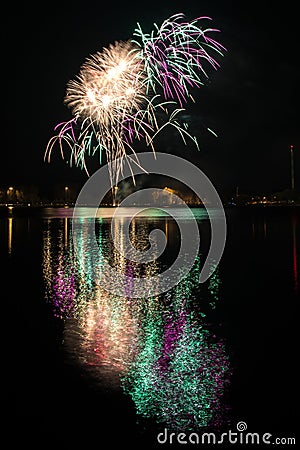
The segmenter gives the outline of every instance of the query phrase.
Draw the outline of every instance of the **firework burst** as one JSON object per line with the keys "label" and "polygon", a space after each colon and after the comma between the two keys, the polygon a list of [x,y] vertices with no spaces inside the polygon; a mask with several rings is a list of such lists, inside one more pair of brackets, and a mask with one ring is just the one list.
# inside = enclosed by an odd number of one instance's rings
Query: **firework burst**
{"label": "firework burst", "polygon": [[189,97],[192,98],[189,92],[192,87],[199,87],[204,84],[204,79],[208,78],[206,71],[205,65],[209,65],[216,69],[219,67],[218,61],[208,54],[208,48],[221,55],[225,48],[215,40],[208,36],[210,32],[220,32],[217,29],[209,28],[202,30],[197,23],[205,19],[212,20],[208,17],[199,17],[190,22],[185,22],[183,14],[177,14],[163,22],[160,28],[155,25],[156,31],[149,34],[144,34],[139,24],[136,29],[134,35],[139,39],[133,41],[140,49],[140,54],[144,62],[144,69],[147,74],[147,82],[155,92],[158,86],[163,89],[163,94],[166,99],[176,100],[181,107],[186,103]]}
{"label": "firework burst", "polygon": [[118,42],[104,49],[102,53],[98,52],[86,60],[76,80],[71,80],[67,86],[67,94],[64,102],[71,108],[74,115],[89,119],[106,125],[115,120],[117,116],[123,117],[131,114],[133,110],[137,111],[141,106],[144,100],[145,90],[143,86],[143,79],[145,76],[141,70],[141,63],[134,56],[132,51],[134,48],[130,42]]}
{"label": "firework burst", "polygon": [[219,66],[217,61],[209,55],[207,50],[211,49],[222,55],[224,47],[208,36],[211,31],[219,31],[210,28],[203,30],[196,24],[204,17],[185,23],[183,14],[177,14],[163,22],[162,26],[149,34],[144,34],[138,23],[134,33],[135,39],[117,42],[87,58],[75,80],[68,81],[64,102],[72,112],[72,118],[68,121],[60,123],[55,127],[56,134],[49,140],[44,157],[50,159],[53,147],[58,141],[62,157],[67,146],[71,153],[70,162],[88,171],[86,158],[98,154],[101,165],[104,152],[110,168],[111,186],[117,184],[125,160],[131,168],[131,164],[140,164],[134,146],[134,140],[144,141],[146,146],[151,148],[155,155],[153,140],[161,130],[170,125],[176,128],[184,142],[187,136],[197,145],[196,138],[189,134],[187,124],[180,122],[179,117],[184,105],[189,99],[193,99],[190,90],[203,84],[203,78],[207,77],[204,62],[208,63],[216,70]]}

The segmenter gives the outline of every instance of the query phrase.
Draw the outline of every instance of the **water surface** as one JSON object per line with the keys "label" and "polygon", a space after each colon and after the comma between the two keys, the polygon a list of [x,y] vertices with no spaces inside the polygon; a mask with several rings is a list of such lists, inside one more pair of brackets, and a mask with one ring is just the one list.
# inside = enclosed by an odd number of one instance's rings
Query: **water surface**
{"label": "water surface", "polygon": [[[24,439],[35,440],[39,436],[52,436],[51,439],[74,441],[74,435],[90,441],[107,433],[120,445],[139,443],[155,449],[157,433],[166,427],[170,430],[207,430],[226,428],[240,420],[246,421],[252,430],[286,435],[295,431],[294,401],[296,381],[296,304],[299,294],[299,211],[295,208],[234,209],[226,211],[228,230],[227,242],[221,262],[211,278],[199,286],[198,280],[210,237],[208,217],[203,209],[193,210],[199,226],[203,246],[189,275],[168,292],[155,297],[130,299],[130,285],[124,287],[124,296],[116,296],[103,289],[92,266],[89,242],[84,234],[86,221],[93,220],[94,211],[83,211],[81,252],[79,262],[72,246],[72,208],[47,208],[39,210],[2,212],[0,221],[1,243],[1,257],[9,293],[5,295],[12,309],[14,346],[13,392],[17,424]],[[132,242],[139,250],[147,250],[149,232],[157,227],[167,235],[167,246],[163,256],[142,266],[131,262],[117,252],[111,241],[111,207],[97,212],[96,232],[101,253],[116,269],[132,277],[151,276],[165,269],[176,258],[180,231],[171,216],[150,211],[133,219],[130,230]],[[117,236],[122,240],[122,227],[133,211],[125,211],[117,223]]]}

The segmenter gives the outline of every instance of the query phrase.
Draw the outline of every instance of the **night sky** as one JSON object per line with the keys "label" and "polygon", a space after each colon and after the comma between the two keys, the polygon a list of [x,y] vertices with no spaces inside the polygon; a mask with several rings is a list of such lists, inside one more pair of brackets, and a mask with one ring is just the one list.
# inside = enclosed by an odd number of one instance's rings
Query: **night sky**
{"label": "night sky", "polygon": [[[296,2],[288,1],[277,3],[265,2],[173,0],[169,1],[100,2],[86,1],[74,6],[74,2],[42,3],[37,8],[25,2],[19,6],[12,2],[2,20],[2,94],[4,101],[2,112],[2,123],[0,187],[21,184],[35,184],[43,188],[59,183],[85,182],[88,176],[78,168],[69,166],[61,159],[58,147],[50,164],[44,162],[44,152],[56,124],[71,118],[71,113],[63,102],[67,82],[75,77],[87,57],[116,41],[130,39],[138,21],[145,32],[151,32],[154,22],[159,24],[173,14],[183,12],[188,20],[204,15],[212,17],[211,25],[222,31],[214,36],[228,49],[223,58],[219,59],[221,66],[217,72],[211,69],[209,83],[195,91],[196,104],[186,104],[186,112],[191,127],[197,136],[201,152],[191,145],[186,147],[175,136],[161,141],[157,150],[182,155],[199,166],[209,177],[220,192],[235,192],[238,185],[240,192],[267,193],[276,192],[290,187],[290,144],[295,146],[295,187],[299,186],[300,161],[299,116],[298,108],[299,92],[299,29]],[[207,127],[215,131],[217,138],[207,132]]]}

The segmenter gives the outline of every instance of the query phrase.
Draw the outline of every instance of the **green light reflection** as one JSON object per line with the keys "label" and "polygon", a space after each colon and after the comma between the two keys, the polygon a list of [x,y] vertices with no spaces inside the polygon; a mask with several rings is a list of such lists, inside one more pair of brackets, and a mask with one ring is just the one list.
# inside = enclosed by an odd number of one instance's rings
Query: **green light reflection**
{"label": "green light reflection", "polygon": [[[94,382],[112,389],[121,387],[126,395],[132,399],[138,416],[166,424],[172,428],[185,429],[219,424],[226,419],[228,411],[223,398],[230,380],[231,370],[224,342],[213,333],[208,324],[207,315],[218,305],[220,279],[217,269],[204,287],[198,283],[201,261],[199,255],[189,275],[170,291],[160,296],[146,299],[134,299],[112,295],[97,285],[96,273],[92,269],[87,220],[83,219],[81,225],[81,238],[77,244],[81,265],[74,256],[70,223],[48,220],[44,234],[43,264],[46,298],[51,303],[54,315],[64,320],[64,345],[72,361],[93,377]],[[130,276],[133,284],[136,276],[151,276],[159,272],[161,267],[166,261],[154,261],[141,266],[128,260],[116,251],[110,240],[110,220],[97,219],[96,228],[99,250],[99,270],[103,270],[100,262],[106,257],[115,268]],[[133,220],[130,232],[133,245],[141,251],[147,245],[149,233],[155,224],[167,232],[168,243],[171,248],[177,236],[172,230],[171,222],[164,218],[157,221],[151,217]],[[122,250],[122,230],[125,218],[120,218],[115,224],[115,234]]]}

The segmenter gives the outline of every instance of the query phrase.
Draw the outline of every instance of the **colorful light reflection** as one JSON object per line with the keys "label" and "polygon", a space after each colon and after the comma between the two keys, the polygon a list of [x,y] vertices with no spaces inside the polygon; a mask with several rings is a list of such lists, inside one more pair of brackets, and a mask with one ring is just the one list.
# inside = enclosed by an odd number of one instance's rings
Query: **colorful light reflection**
{"label": "colorful light reflection", "polygon": [[[93,271],[87,236],[86,219],[82,219],[82,247],[79,246],[80,258],[84,263],[79,266],[73,252],[71,231],[66,222],[59,223],[49,220],[44,236],[44,258],[43,265],[47,299],[52,305],[54,314],[65,321],[64,344],[70,356],[99,383],[106,383],[111,388],[115,386],[121,388],[133,401],[138,416],[181,429],[220,424],[226,418],[227,408],[222,398],[230,380],[230,365],[224,342],[211,332],[199,300],[199,286],[198,282],[201,262],[199,257],[190,273],[172,290],[160,296],[146,299],[132,299],[128,297],[116,297],[102,289],[97,283],[96,275]],[[110,240],[110,220],[101,219],[96,223],[99,248],[99,271],[104,255],[118,270],[131,275],[130,283],[134,283],[134,276],[153,275],[161,269],[157,260],[143,265],[127,261],[125,257],[118,253]],[[155,218],[134,219],[131,228],[132,244],[138,249],[144,249]],[[219,275],[217,271],[204,292],[207,297],[206,308],[214,309],[218,300]],[[115,236],[120,239],[120,248],[122,251],[122,230],[125,218],[115,223]],[[168,226],[168,238],[170,247],[175,235],[169,231],[173,228]],[[164,230],[166,218],[157,221]],[[130,293],[132,286],[128,285],[124,291]]]}
{"label": "colorful light reflection", "polygon": [[158,422],[173,428],[181,429],[201,427],[211,424],[218,425],[222,423],[222,411],[226,407],[222,400],[223,394],[230,377],[230,366],[223,342],[210,333],[205,323],[205,315],[193,301],[193,289],[199,276],[199,260],[193,271],[173,291],[168,293],[168,303],[160,302],[156,308],[150,308],[150,304],[139,332],[140,336],[137,354],[128,371],[123,378],[124,389],[132,398],[136,406],[138,414],[144,417],[153,418]]}

